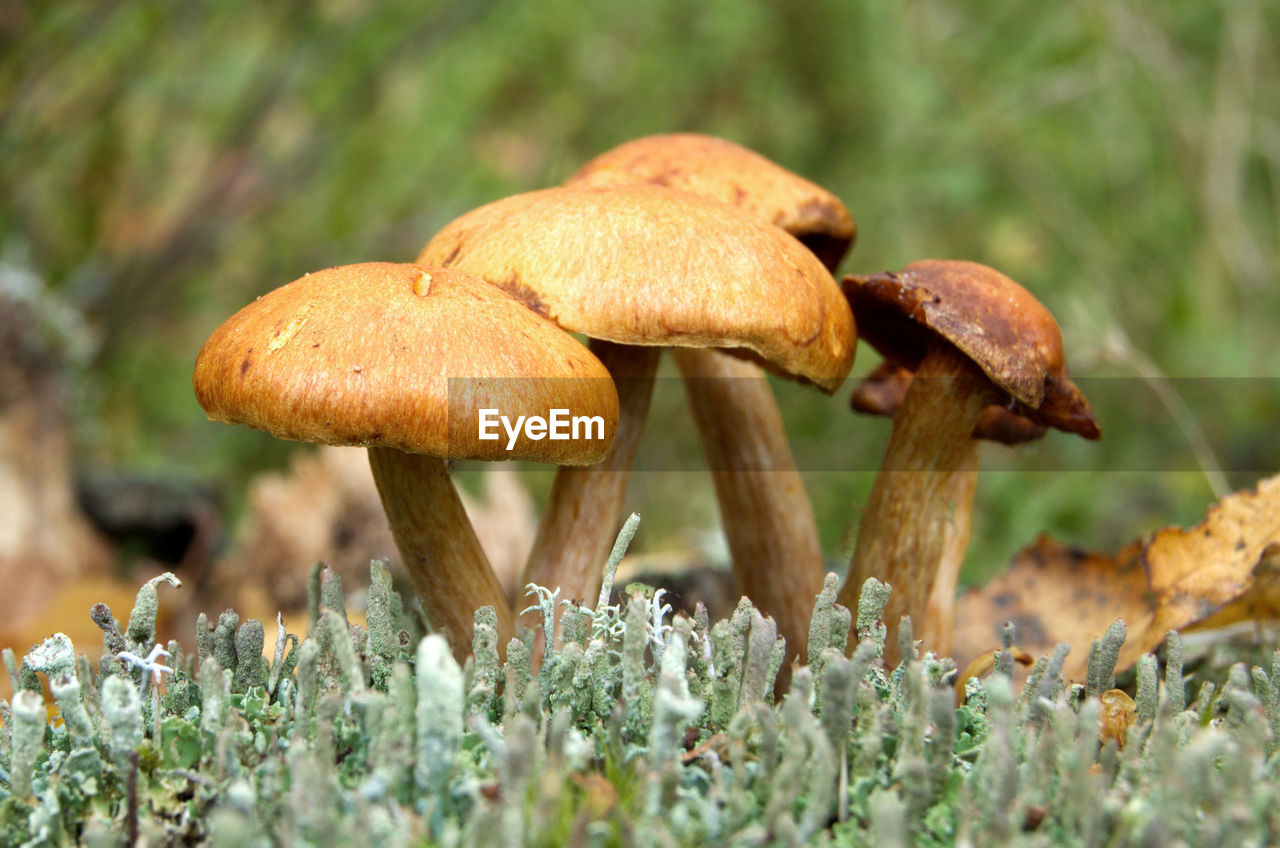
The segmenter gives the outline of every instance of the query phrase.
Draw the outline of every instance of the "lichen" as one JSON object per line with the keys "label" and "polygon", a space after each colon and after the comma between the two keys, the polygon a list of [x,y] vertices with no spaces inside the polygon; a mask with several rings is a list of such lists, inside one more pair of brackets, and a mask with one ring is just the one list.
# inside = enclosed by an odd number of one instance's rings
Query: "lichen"
{"label": "lichen", "polygon": [[[855,617],[835,603],[832,579],[816,599],[805,664],[779,679],[783,644],[772,621],[745,601],[724,621],[673,613],[661,592],[636,588],[612,606],[606,591],[594,609],[562,604],[554,593],[534,588],[534,604],[546,622],[560,614],[562,631],[534,672],[530,633],[510,642],[501,661],[492,609],[477,611],[473,656],[460,666],[440,636],[413,639],[383,562],[372,564],[366,628],[349,626],[340,584],[317,569],[307,636],[278,631],[269,643],[260,623],[224,611],[213,628],[202,617],[191,653],[171,641],[163,683],[107,655],[95,668],[61,635],[6,663],[15,684],[13,703],[0,703],[0,845],[118,844],[122,834],[147,844],[594,845],[754,845],[1271,844],[1280,839],[1280,816],[1274,804],[1280,767],[1280,651],[1264,666],[1236,664],[1222,681],[1201,680],[1189,706],[1184,695],[1182,641],[1171,635],[1163,662],[1146,655],[1129,684],[1134,695],[1124,740],[1100,737],[1101,696],[1115,686],[1113,657],[1124,637],[1118,626],[1099,641],[1084,687],[1061,679],[1066,646],[1037,661],[1021,690],[1012,682],[1012,658],[999,656],[991,675],[964,683],[965,701],[956,704],[953,663],[912,649],[909,624],[898,635],[903,663],[884,667],[886,585],[869,582]],[[144,658],[154,646],[155,585],[144,588],[127,627],[95,609],[107,643]],[[50,724],[43,695],[26,683],[45,674],[62,720]]]}

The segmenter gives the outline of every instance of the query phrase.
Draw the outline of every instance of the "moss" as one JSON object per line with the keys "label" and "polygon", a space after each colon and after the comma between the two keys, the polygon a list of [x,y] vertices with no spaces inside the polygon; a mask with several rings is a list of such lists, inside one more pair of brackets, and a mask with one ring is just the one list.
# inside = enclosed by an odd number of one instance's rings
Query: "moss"
{"label": "moss", "polygon": [[[202,620],[194,656],[172,642],[164,696],[152,698],[151,674],[120,675],[109,662],[95,671],[62,636],[33,650],[22,666],[46,671],[64,721],[50,726],[41,694],[19,689],[12,704],[0,705],[0,838],[7,844],[75,844],[125,832],[172,844],[305,844],[350,841],[373,845],[714,844],[945,845],[1068,844],[1268,844],[1280,836],[1275,798],[1280,720],[1280,653],[1267,668],[1238,664],[1220,681],[1203,681],[1189,708],[1182,695],[1181,642],[1171,640],[1162,677],[1155,656],[1144,658],[1136,675],[1135,707],[1125,746],[1099,740],[1100,702],[1089,689],[1111,683],[1118,629],[1103,640],[1086,689],[1061,681],[1062,651],[1041,660],[1020,692],[1001,663],[988,679],[968,681],[963,705],[954,703],[954,664],[929,655],[884,668],[883,586],[874,584],[859,606],[856,630],[825,587],[815,604],[808,666],[797,666],[774,704],[779,639],[772,622],[745,602],[725,622],[671,615],[660,593],[632,593],[622,605],[582,611],[536,676],[529,669],[528,639],[509,644],[506,664],[498,660],[490,614],[478,612],[474,656],[461,667],[438,637],[423,638],[411,652],[399,645],[399,605],[375,562],[368,631],[346,627],[335,583],[316,579],[312,588],[324,594],[308,637],[279,634],[269,666],[261,657],[263,630],[224,612],[212,633]],[[145,656],[145,616],[125,628],[108,621],[136,656]],[[556,597],[539,591],[539,609],[555,611]]]}

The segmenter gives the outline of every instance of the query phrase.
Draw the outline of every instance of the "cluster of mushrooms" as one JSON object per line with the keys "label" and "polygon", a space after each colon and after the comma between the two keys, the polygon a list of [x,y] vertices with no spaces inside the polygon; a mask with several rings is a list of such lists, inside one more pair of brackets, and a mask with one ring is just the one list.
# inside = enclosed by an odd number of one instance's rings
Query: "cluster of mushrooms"
{"label": "cluster of mushrooms", "polygon": [[[1096,440],[1100,434],[1087,402],[1066,374],[1060,331],[1049,312],[1021,286],[994,270],[972,262],[932,260],[911,263],[903,271],[833,279],[856,234],[849,210],[831,193],[737,144],[702,135],[668,134],[631,141],[592,160],[558,187],[516,195],[475,209],[450,223],[427,243],[414,263],[365,263],[314,272],[255,300],[214,331],[197,358],[195,393],[211,420],[251,425],[284,439],[364,447],[404,565],[431,625],[448,636],[460,660],[470,650],[474,609],[491,605],[497,613],[500,647],[515,635],[524,586],[533,582],[589,604],[597,596],[645,420],[661,350],[669,347],[684,382],[714,483],[738,591],[774,618],[794,657],[807,640],[809,616],[826,571],[814,515],[794,464],[766,370],[834,394],[851,369],[859,331],[886,361],[856,390],[854,408],[893,416],[892,434],[863,514],[855,552],[839,601],[851,607],[868,576],[895,588],[885,619],[911,615],[926,649],[949,650],[951,605],[968,536],[979,438],[1016,442],[1038,438],[1049,426]],[[490,567],[448,476],[448,459],[529,459],[559,466],[532,551],[519,581],[504,587]],[[480,409],[498,409],[511,418],[562,409],[604,421],[604,439],[552,440],[521,433],[515,441],[478,439]]]}

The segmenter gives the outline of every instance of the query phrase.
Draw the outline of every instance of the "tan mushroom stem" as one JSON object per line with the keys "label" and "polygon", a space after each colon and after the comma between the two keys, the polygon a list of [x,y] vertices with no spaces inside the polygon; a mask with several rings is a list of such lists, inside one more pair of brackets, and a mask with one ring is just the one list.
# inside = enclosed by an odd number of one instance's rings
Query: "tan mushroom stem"
{"label": "tan mushroom stem", "polygon": [[[958,469],[952,478],[950,498],[951,507],[943,551],[921,626],[914,628],[915,636],[940,655],[949,656],[952,650],[955,602],[959,577],[970,538],[972,507],[978,476],[976,455],[966,466]],[[973,440],[972,451],[977,452],[977,440]]]}
{"label": "tan mushroom stem", "polygon": [[450,637],[455,658],[462,663],[471,652],[475,609],[489,604],[495,608],[498,624],[498,649],[503,653],[514,633],[513,618],[503,592],[491,568],[451,480],[444,460],[433,456],[405,453],[392,448],[372,447],[368,449],[371,470],[397,546],[416,593],[432,626]]}
{"label": "tan mushroom stem", "polygon": [[[588,467],[561,467],[556,475],[535,541],[512,601],[516,610],[528,607],[523,588],[531,582],[552,589],[559,587],[562,599],[576,599],[593,608],[600,592],[604,566],[619,529],[630,470],[637,453],[649,407],[661,348],[623,345],[592,338],[590,348],[614,377],[619,399],[619,422],[610,451],[604,462]],[[524,620],[529,627],[543,623],[537,613],[528,613]]]}
{"label": "tan mushroom stem", "polygon": [[687,393],[713,479],[724,530],[732,558],[737,589],[777,622],[779,633],[786,639],[789,657],[800,655],[806,644],[815,596],[822,590],[824,571],[821,544],[809,499],[794,464],[778,407],[763,371],[754,363],[715,349],[674,348],[672,353],[685,381]]}
{"label": "tan mushroom stem", "polygon": [[[972,497],[972,477],[976,468],[977,442],[972,432],[985,407],[999,399],[1000,393],[970,359],[949,345],[937,344],[923,358],[901,406],[895,414],[888,446],[864,510],[849,575],[837,599],[853,610],[865,579],[875,577],[890,584],[893,591],[884,614],[885,623],[895,627],[903,615],[911,615],[916,634],[936,633],[937,625],[928,619],[929,600],[941,591],[935,581],[942,571],[957,571],[967,537],[968,502]],[[889,639],[886,660],[897,662],[896,640]],[[936,648],[926,640],[925,649]]]}

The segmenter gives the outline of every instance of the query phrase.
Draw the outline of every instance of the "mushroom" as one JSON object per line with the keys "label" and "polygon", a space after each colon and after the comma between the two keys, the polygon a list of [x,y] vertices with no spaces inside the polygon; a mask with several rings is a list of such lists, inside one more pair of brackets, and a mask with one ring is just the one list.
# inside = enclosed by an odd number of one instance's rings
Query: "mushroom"
{"label": "mushroom", "polygon": [[589,160],[564,183],[586,188],[642,184],[670,187],[717,199],[785,230],[802,242],[833,272],[852,246],[857,228],[847,208],[834,194],[757,153],[725,139],[694,133],[656,134],[626,142]]}
{"label": "mushroom", "polygon": [[[212,420],[246,424],[285,439],[368,448],[370,464],[396,543],[429,622],[447,635],[459,660],[470,652],[474,610],[490,604],[497,614],[500,648],[515,631],[510,610],[451,483],[445,459],[531,459],[567,464],[597,463],[607,452],[618,419],[617,396],[607,371],[580,342],[486,283],[463,273],[411,264],[370,263],[338,267],[310,274],[254,300],[214,331],[197,357],[193,381],[197,399]],[[543,439],[527,427],[516,438],[483,439],[478,418],[481,410],[494,410],[514,421],[519,416],[553,417],[551,410],[568,410],[573,417],[599,418],[598,438]]]}
{"label": "mushroom", "polygon": [[[776,401],[759,365],[731,351],[693,347],[673,349],[673,357],[681,372],[714,484],[726,541],[730,550],[736,590],[775,618],[793,657],[804,649],[815,596],[820,592],[826,565],[810,500],[794,463]],[[720,200],[789,232],[833,271],[851,247],[857,229],[845,205],[830,192],[744,147],[716,137],[685,133],[653,135],[625,143],[593,158],[564,183],[571,186],[610,187],[645,184],[682,190]]]}
{"label": "mushroom", "polygon": [[657,186],[628,185],[603,188],[560,187],[509,197],[473,211],[450,223],[423,248],[418,261],[465,269],[501,287],[571,332],[585,333],[615,376],[631,375],[632,389],[621,389],[620,425],[614,449],[605,466],[559,473],[525,573],[525,581],[560,587],[567,597],[595,598],[645,415],[659,346],[728,347],[834,392],[851,366],[855,335],[851,313],[829,273],[809,250],[783,231],[713,199]]}
{"label": "mushroom", "polygon": [[[866,505],[848,577],[837,598],[842,604],[854,604],[864,580],[873,576],[890,583],[894,590],[884,616],[888,622],[910,614],[920,633],[930,632],[926,611],[940,569],[953,567],[967,542],[968,528],[953,527],[950,518],[971,500],[977,449],[975,427],[990,404],[1002,404],[1033,422],[1096,439],[1101,435],[1087,401],[1067,375],[1060,331],[1051,314],[1025,289],[995,270],[977,263],[947,260],[927,260],[910,263],[902,272],[847,277],[842,284],[865,339],[887,359],[915,372],[894,418],[890,440]],[[940,636],[933,632],[927,645],[934,648]]]}
{"label": "mushroom", "polygon": [[[923,620],[915,630],[919,637],[941,654],[950,654],[955,598],[958,579],[970,536],[972,503],[977,481],[977,467],[960,468],[952,478],[949,499],[952,507],[947,517],[946,538]],[[912,370],[886,360],[859,382],[850,399],[850,407],[859,413],[892,417],[903,402],[914,376]],[[973,429],[973,439],[1015,445],[1038,440],[1048,429],[1012,411],[1006,407],[992,404],[983,410]]]}

